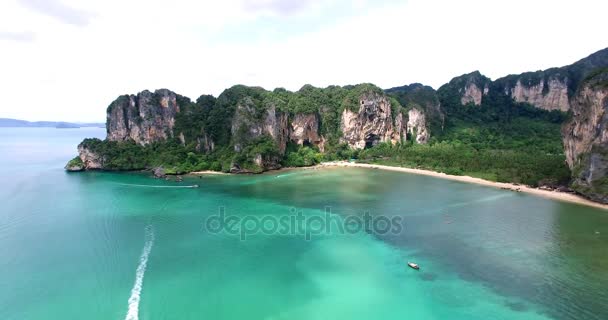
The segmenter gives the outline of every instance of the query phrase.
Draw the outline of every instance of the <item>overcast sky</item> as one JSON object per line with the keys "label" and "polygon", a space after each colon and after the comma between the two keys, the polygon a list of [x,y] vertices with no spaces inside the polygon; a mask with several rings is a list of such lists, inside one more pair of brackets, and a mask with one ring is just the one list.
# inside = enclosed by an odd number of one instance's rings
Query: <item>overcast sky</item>
{"label": "overcast sky", "polygon": [[606,19],[608,1],[604,0],[408,0],[322,0],[224,0],[218,1],[152,0],[3,0],[0,6],[0,89],[2,93],[0,116],[34,120],[105,121],[106,106],[119,95],[150,89],[167,88],[194,99],[203,94],[219,95],[222,90],[235,84],[257,85],[270,89],[281,86],[293,91],[308,83],[319,87],[370,82],[385,88],[418,82],[438,87],[455,76],[477,70],[493,79],[509,74],[566,65],[608,46]]}

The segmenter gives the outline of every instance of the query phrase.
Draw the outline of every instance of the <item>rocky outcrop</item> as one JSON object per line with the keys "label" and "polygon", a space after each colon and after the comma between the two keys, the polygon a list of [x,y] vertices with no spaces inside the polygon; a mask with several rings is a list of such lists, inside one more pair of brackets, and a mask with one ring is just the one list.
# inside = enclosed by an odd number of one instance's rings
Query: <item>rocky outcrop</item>
{"label": "rocky outcrop", "polygon": [[424,112],[417,108],[411,108],[407,113],[407,117],[401,112],[395,115],[393,120],[391,103],[384,95],[372,94],[365,94],[360,99],[360,106],[358,112],[345,109],[342,114],[341,125],[342,135],[341,142],[346,143],[352,148],[357,149],[362,149],[374,146],[382,142],[396,143],[406,141],[408,133],[416,143],[423,144],[427,142],[430,136]]}
{"label": "rocky outcrop", "polygon": [[487,94],[489,90],[487,84],[482,88],[478,87],[473,81],[464,86],[464,91],[461,98],[461,104],[464,105],[471,103],[477,106],[481,105],[482,100],[483,96]]}
{"label": "rocky outcrop", "polygon": [[93,151],[87,146],[82,142],[78,147],[79,158],[81,159],[82,163],[82,168],[85,170],[100,170],[104,169],[104,163],[105,161],[102,156]]}
{"label": "rocky outcrop", "polygon": [[[437,91],[430,87],[417,83],[408,85],[387,89],[386,92],[397,99],[400,104],[407,109],[414,108],[422,114],[424,115],[426,132],[428,133],[430,128],[434,130],[443,131],[445,122],[445,115],[442,109]],[[398,130],[401,126],[397,124],[397,118],[395,124],[395,130]]]}
{"label": "rocky outcrop", "polygon": [[393,144],[406,142],[407,138],[407,118],[404,117],[402,112],[399,112],[395,118],[394,123],[394,129],[393,133],[391,137],[391,141]]}
{"label": "rocky outcrop", "polygon": [[127,141],[131,140],[141,145],[146,145],[153,142],[164,141],[173,136],[173,128],[175,124],[175,115],[180,112],[180,107],[177,102],[177,95],[166,89],[160,89],[153,93],[147,90],[143,91],[136,95],[125,95],[120,97],[111,104],[107,110],[107,139],[111,141]]}
{"label": "rocky outcrop", "polygon": [[[424,106],[439,107],[437,98],[432,88],[419,85],[414,86],[407,94],[413,105],[404,110],[393,97],[389,97],[379,88],[366,84],[348,88],[312,89],[301,95],[279,91],[272,95],[260,88],[239,86],[228,89],[220,98],[199,98],[196,103],[165,89],[152,92],[146,90],[136,95],[124,95],[115,100],[107,109],[107,140],[87,139],[79,146],[79,157],[83,163],[65,168],[72,170],[106,169],[111,170],[131,170],[148,168],[156,150],[136,148],[128,143],[144,146],[154,143],[171,141],[198,153],[212,153],[219,147],[232,149],[232,153],[221,159],[212,157],[206,164],[235,172],[258,172],[279,168],[289,142],[302,146],[311,146],[324,153],[327,140],[322,134],[322,121],[327,121],[324,129],[333,143],[342,142],[358,150],[383,142],[397,143],[407,140],[409,136],[418,143],[426,143],[429,133]],[[180,162],[167,169],[186,171],[197,165],[204,164],[209,158],[194,154],[189,156],[192,162]],[[141,152],[142,156],[131,160],[132,152]],[[123,158],[114,162],[116,155]],[[429,89],[432,94],[427,97]]]}
{"label": "rocky outcrop", "polygon": [[478,70],[474,72],[470,73],[454,79],[450,83],[457,85],[461,97],[460,100],[462,105],[470,104],[471,103],[477,106],[481,105],[484,96],[489,93],[489,86],[491,82],[490,79],[482,75]]}
{"label": "rocky outcrop", "polygon": [[568,79],[554,79],[556,78],[547,80],[542,79],[539,84],[528,86],[522,84],[521,80],[517,81],[516,85],[507,92],[516,102],[522,102],[531,104],[538,108],[550,111],[553,110],[557,110],[567,112],[570,108],[568,93]]}
{"label": "rocky outcrop", "polygon": [[319,122],[319,118],[317,114],[303,114],[296,114],[291,122],[290,127],[289,140],[301,146],[317,146],[322,153],[324,150],[325,139],[319,134],[320,127]]}
{"label": "rocky outcrop", "polygon": [[377,93],[369,93],[361,96],[359,102],[359,108],[358,112],[354,112],[348,109],[344,109],[341,119],[341,124],[342,136],[341,141],[348,144],[351,148],[358,149],[362,149],[376,145],[381,142],[387,142],[392,141],[393,133],[393,123],[391,105],[388,99],[384,96]]}
{"label": "rocky outcrop", "polygon": [[568,164],[572,171],[573,177],[572,185],[573,189],[595,201],[608,203],[608,90],[608,70],[604,70],[586,80],[571,102],[572,118],[564,125],[562,129],[565,152]]}
{"label": "rocky outcrop", "polygon": [[84,164],[80,158],[81,157],[75,157],[75,158],[69,161],[64,168],[66,171],[71,172],[77,172],[84,171],[85,169]]}
{"label": "rocky outcrop", "polygon": [[286,147],[289,133],[288,120],[288,114],[286,113],[277,111],[275,106],[273,105],[267,109],[266,114],[264,121],[263,128],[265,133],[269,135],[276,143],[280,154],[283,155],[285,152]]}
{"label": "rocky outcrop", "polygon": [[462,105],[472,104],[478,106],[482,104],[484,96],[488,95],[490,91],[491,80],[483,75],[478,71],[474,71],[474,72],[453,78],[450,82],[442,86],[439,90],[450,96],[459,98],[461,106]]}
{"label": "rocky outcrop", "polygon": [[416,108],[413,108],[408,111],[407,132],[417,144],[426,144],[430,136],[426,121],[426,117],[425,114]]}
{"label": "rocky outcrop", "polygon": [[253,104],[252,99],[246,98],[237,106],[232,122],[231,131],[234,148],[235,152],[240,152],[245,145],[265,135],[271,137],[276,143],[280,153],[283,154],[285,150],[289,131],[287,125],[288,119],[287,114],[276,111],[275,107],[271,106],[265,110],[257,110]]}
{"label": "rocky outcrop", "polygon": [[257,143],[257,140],[265,136],[270,137],[275,143],[278,149],[279,155],[270,155],[254,154],[251,160],[256,166],[254,170],[246,168],[243,163],[234,162],[231,166],[231,172],[236,173],[247,173],[256,172],[259,170],[268,170],[280,168],[280,155],[283,155],[285,151],[288,137],[288,118],[287,114],[277,111],[275,106],[270,106],[265,110],[259,110],[255,108],[253,101],[249,98],[245,98],[237,107],[232,121],[231,130],[233,144],[235,152],[240,153],[244,151],[244,147]]}
{"label": "rocky outcrop", "polygon": [[237,107],[231,125],[231,133],[234,143],[234,151],[240,152],[247,143],[259,137],[263,134],[263,124],[258,120],[259,116],[256,114],[256,110],[251,99],[247,98],[242,101]]}
{"label": "rocky outcrop", "polygon": [[152,170],[154,178],[165,178],[166,176],[166,172],[164,168],[162,167],[157,167]]}
{"label": "rocky outcrop", "polygon": [[528,103],[538,108],[546,110],[557,110],[566,112],[572,108],[571,104],[584,79],[596,70],[608,67],[608,48],[599,51],[570,65],[533,72],[527,72],[517,75],[510,75],[496,80],[494,84],[497,90],[512,98],[517,102]]}
{"label": "rocky outcrop", "polygon": [[215,144],[213,140],[204,132],[201,132],[201,134],[197,139],[197,143],[195,149],[199,152],[203,152],[203,151],[208,153],[214,151],[215,149]]}

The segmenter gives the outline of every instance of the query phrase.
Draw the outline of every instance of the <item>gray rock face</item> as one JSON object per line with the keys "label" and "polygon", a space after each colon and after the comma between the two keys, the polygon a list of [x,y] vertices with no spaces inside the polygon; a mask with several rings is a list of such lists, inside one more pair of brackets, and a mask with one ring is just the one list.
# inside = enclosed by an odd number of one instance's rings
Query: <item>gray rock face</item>
{"label": "gray rock face", "polygon": [[104,159],[99,155],[93,152],[82,144],[81,143],[78,147],[79,156],[83,164],[83,169],[88,170],[99,170],[104,169]]}
{"label": "gray rock face", "polygon": [[482,75],[479,71],[475,71],[452,79],[448,85],[453,86],[457,88],[461,98],[460,100],[462,105],[471,104],[471,103],[477,106],[482,105],[483,97],[489,93],[491,81],[490,79]]}
{"label": "gray rock face", "polygon": [[305,145],[317,146],[322,153],[324,150],[325,139],[319,134],[319,118],[317,114],[296,114],[290,126],[289,140],[301,146]]}
{"label": "gray rock face", "polygon": [[511,75],[495,80],[496,89],[509,96],[517,102],[526,102],[538,108],[546,110],[559,110],[565,112],[571,108],[572,101],[585,78],[597,70],[608,67],[608,49],[603,49],[570,65],[533,72],[527,72],[517,75]]}
{"label": "gray rock face", "polygon": [[427,126],[426,122],[426,118],[425,114],[416,108],[414,108],[410,110],[409,109],[408,114],[407,131],[418,144],[426,144],[430,136]]}
{"label": "gray rock face", "polygon": [[384,96],[373,93],[364,95],[360,98],[360,105],[359,109],[356,113],[346,109],[342,113],[341,127],[343,135],[341,141],[348,144],[351,148],[358,149],[362,149],[376,145],[381,142],[395,143],[405,141],[408,132],[417,143],[426,143],[430,136],[426,120],[425,114],[417,108],[409,109],[406,120],[402,113],[398,113],[393,119],[390,101]]}
{"label": "gray rock face", "polygon": [[154,168],[153,173],[154,177],[157,178],[164,178],[166,175],[166,173],[163,167],[156,167],[158,168]]}
{"label": "gray rock face", "polygon": [[[325,149],[326,138],[321,135],[321,113],[299,113],[291,114],[278,110],[274,103],[260,104],[259,97],[245,95],[234,105],[234,112],[229,120],[230,129],[228,142],[236,153],[242,153],[243,157],[237,156],[231,168],[232,172],[247,172],[279,168],[289,141],[299,145],[317,147],[322,153]],[[194,148],[199,152],[213,152],[216,148],[216,144],[206,132],[204,128],[176,128],[176,118],[184,122],[193,108],[190,103],[182,108],[179,104],[184,98],[168,90],[162,89],[154,92],[144,91],[136,95],[127,95],[119,97],[107,109],[107,140],[119,142],[134,142],[143,146],[156,142],[162,142],[176,137],[183,146],[194,144]],[[408,132],[417,143],[426,143],[429,133],[424,112],[412,107],[407,114],[400,112],[394,116],[390,100],[384,93],[370,92],[361,94],[357,111],[344,110],[341,116],[342,142],[347,143],[350,147],[360,149],[373,146],[381,142],[395,143],[405,141]],[[104,169],[105,159],[81,144],[79,151],[85,169]],[[278,153],[265,149],[264,154],[252,154],[252,145],[261,142],[266,138],[274,140]],[[189,123],[201,123],[199,118]]]}
{"label": "gray rock face", "polygon": [[478,106],[481,105],[482,100],[483,96],[489,92],[489,88],[487,84],[482,88],[478,87],[474,82],[471,82],[466,84],[463,90],[461,100],[461,104],[464,105],[471,103]]}
{"label": "gray rock face", "polygon": [[288,134],[288,127],[287,125],[288,119],[287,115],[281,112],[277,112],[275,106],[270,106],[267,110],[263,111],[256,110],[251,99],[244,99],[242,103],[237,106],[235,114],[232,121],[231,130],[232,137],[234,144],[234,150],[240,152],[243,146],[252,141],[264,135],[270,136],[277,143],[280,153],[284,153],[286,146]]}
{"label": "gray rock face", "polygon": [[278,147],[280,153],[282,156],[285,152],[288,137],[289,133],[288,120],[288,114],[281,112],[277,111],[275,106],[271,106],[267,111],[264,119],[263,128],[264,132],[270,136],[276,143]]}
{"label": "gray rock face", "polygon": [[65,166],[64,169],[69,172],[77,172],[84,171],[85,169],[83,165],[69,165],[69,164]]}
{"label": "gray rock face", "polygon": [[608,111],[608,70],[588,80],[580,89],[571,101],[572,118],[563,127],[563,140],[567,162],[573,173],[572,189],[596,201],[608,203]]}
{"label": "gray rock face", "polygon": [[166,89],[160,89],[153,93],[146,90],[141,92],[137,95],[129,95],[121,96],[108,107],[107,114],[107,139],[111,141],[124,141],[131,140],[141,145],[145,145],[153,142],[164,141],[173,136],[173,129],[175,122],[175,115],[180,112],[180,107],[177,103],[177,98],[176,94]]}
{"label": "gray rock face", "polygon": [[255,108],[251,99],[245,99],[237,106],[234,117],[233,116],[231,127],[231,133],[234,143],[234,151],[240,152],[246,143],[259,137],[263,134],[263,125],[259,119]]}
{"label": "gray rock face", "polygon": [[203,151],[207,152],[211,152],[214,151],[215,147],[215,143],[214,142],[207,134],[203,132],[200,137],[197,138],[197,142],[196,149],[199,152]]}
{"label": "gray rock face", "polygon": [[407,123],[408,119],[404,119],[403,113],[399,112],[395,118],[394,123],[394,128],[393,133],[391,139],[392,144],[405,142],[407,139]]}
{"label": "gray rock face", "polygon": [[345,109],[342,114],[341,127],[343,135],[341,141],[348,144],[351,148],[362,149],[376,145],[381,142],[388,142],[392,141],[393,133],[393,123],[391,105],[388,99],[384,96],[374,93],[370,93],[360,97],[358,113]]}
{"label": "gray rock face", "polygon": [[561,80],[554,78],[547,81],[543,78],[538,85],[531,86],[529,87],[522,84],[521,80],[518,80],[515,86],[506,92],[517,102],[525,102],[533,105],[538,108],[551,111],[552,110],[559,110],[565,112],[569,110],[570,108],[568,93],[568,80],[566,79]]}
{"label": "gray rock face", "polygon": [[[401,105],[407,108],[416,109],[424,116],[425,127],[427,133],[430,133],[429,129],[434,126],[437,129],[442,131],[444,129],[445,119],[445,115],[442,109],[437,91],[431,87],[416,83],[408,85],[387,89],[386,92],[396,98]],[[398,114],[395,123],[395,130],[400,131],[402,125],[397,124],[402,120],[398,119],[399,115]],[[406,123],[402,127],[406,127]]]}
{"label": "gray rock face", "polygon": [[[288,115],[281,112],[277,112],[275,106],[271,106],[264,111],[256,110],[251,99],[245,99],[237,106],[231,127],[231,133],[235,152],[241,152],[245,146],[264,136],[268,136],[276,142],[280,155],[284,154],[286,147],[288,135]],[[259,154],[254,157],[253,161],[257,166],[266,170],[280,168],[280,157],[264,157]],[[233,162],[231,172],[236,173],[248,173],[248,170],[241,168],[240,164]]]}

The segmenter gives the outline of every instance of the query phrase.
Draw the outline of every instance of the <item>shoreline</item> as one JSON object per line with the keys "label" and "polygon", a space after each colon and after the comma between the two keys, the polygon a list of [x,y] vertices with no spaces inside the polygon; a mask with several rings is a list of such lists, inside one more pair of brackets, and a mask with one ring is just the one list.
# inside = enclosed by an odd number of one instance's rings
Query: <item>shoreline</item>
{"label": "shoreline", "polygon": [[522,192],[564,202],[574,203],[593,207],[601,209],[608,210],[608,205],[594,202],[575,194],[556,191],[544,190],[523,185],[518,185],[511,183],[496,182],[468,176],[457,176],[429,170],[390,166],[384,165],[356,163],[344,162],[323,162],[315,167],[351,167],[383,170],[429,176],[438,178],[475,184],[491,187],[518,192]]}
{"label": "shoreline", "polygon": [[206,171],[200,171],[190,172],[184,175],[226,175],[230,173],[219,172],[221,171],[204,170]]}

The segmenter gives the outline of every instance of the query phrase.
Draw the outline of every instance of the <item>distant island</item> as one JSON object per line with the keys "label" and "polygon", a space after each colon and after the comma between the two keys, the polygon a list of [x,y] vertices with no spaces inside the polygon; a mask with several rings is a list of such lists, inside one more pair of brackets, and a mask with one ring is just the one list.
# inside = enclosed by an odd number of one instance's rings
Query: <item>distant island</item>
{"label": "distant island", "polygon": [[71,128],[92,127],[105,128],[105,123],[76,123],[66,122],[42,121],[38,121],[32,122],[24,120],[15,119],[7,118],[0,118],[0,127],[43,127],[66,128]]}

